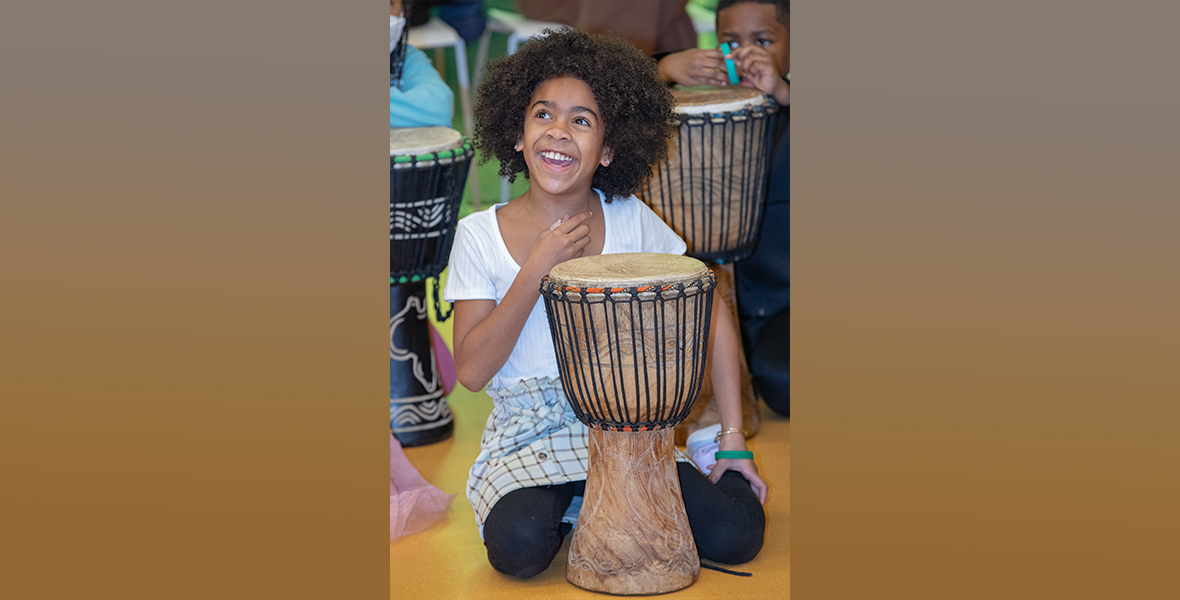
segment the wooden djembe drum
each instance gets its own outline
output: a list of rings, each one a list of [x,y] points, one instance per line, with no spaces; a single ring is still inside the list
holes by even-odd
[[[668,161],[657,168],[638,193],[639,197],[667,222],[688,244],[687,254],[705,261],[728,263],[750,256],[756,245],[764,207],[773,119],[777,106],[773,100],[755,89],[739,86],[676,89],[672,92],[680,122],[670,143]]]
[[[674,459],[673,427],[687,415],[698,393],[707,350],[715,277],[701,261],[683,256],[637,253],[582,257],[555,266],[541,284],[563,388],[577,417],[590,428],[588,473],[584,499],[570,548],[566,576],[571,583],[588,590],[621,595],[659,594],[681,589],[695,582],[700,572],[699,558],[686,515]]]

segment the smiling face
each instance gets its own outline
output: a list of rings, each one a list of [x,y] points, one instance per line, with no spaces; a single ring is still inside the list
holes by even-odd
[[[748,46],[753,45],[765,47],[774,58],[780,75],[784,75],[790,71],[789,55],[790,51],[789,28],[778,20],[775,5],[750,2],[743,2],[724,9],[717,14],[717,35],[720,42],[727,42],[732,46]]]
[[[519,148],[528,166],[530,182],[550,194],[578,193],[588,191],[598,165],[609,166],[610,152],[604,146],[605,127],[601,119],[601,111],[589,86],[583,80],[567,77],[546,80],[535,90],[526,109],[523,134]]]

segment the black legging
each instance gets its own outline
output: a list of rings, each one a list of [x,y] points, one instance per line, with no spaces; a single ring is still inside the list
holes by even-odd
[[[782,416],[790,417],[790,317],[788,308],[768,320],[763,326],[749,359],[754,385],[770,408]]]
[[[578,481],[554,486],[524,488],[508,493],[493,506],[484,524],[484,540],[490,564],[500,572],[520,578],[530,578],[544,571],[555,557],[570,526],[560,521],[575,495],[584,495],[585,481]],[[740,564],[753,559],[762,547],[765,528],[765,512],[748,482],[739,472],[727,471],[715,486],[690,463],[677,462],[677,470],[688,519],[700,557],[724,564]]]

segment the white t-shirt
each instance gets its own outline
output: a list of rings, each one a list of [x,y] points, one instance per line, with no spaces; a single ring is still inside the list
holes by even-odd
[[[450,258],[444,296],[445,301],[481,299],[493,299],[499,304],[518,275],[520,267],[512,257],[500,233],[496,212],[502,203],[466,217],[459,221]],[[634,196],[601,203],[606,232],[602,254],[644,252],[682,255],[686,250],[686,243],[645,204]],[[508,360],[490,382],[491,388],[502,389],[523,379],[560,376],[542,298],[538,298]]]

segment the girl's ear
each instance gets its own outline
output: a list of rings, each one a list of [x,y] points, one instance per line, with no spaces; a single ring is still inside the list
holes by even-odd
[[[600,164],[604,167],[608,167],[613,159],[613,151],[609,148],[604,148],[602,158]]]
[[[514,148],[514,150],[518,152],[522,151],[523,147],[523,140],[519,138]]]

